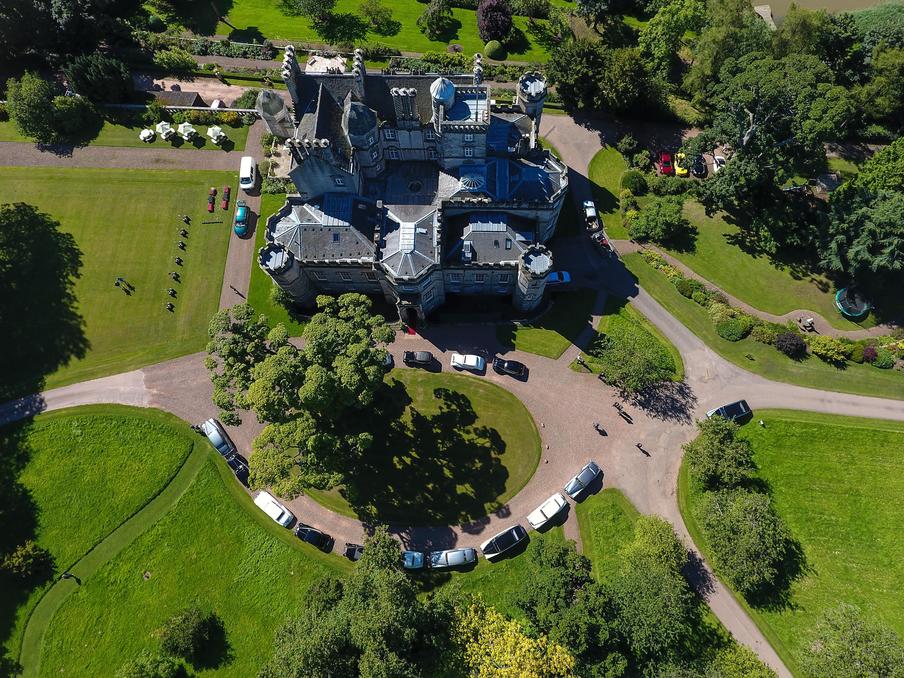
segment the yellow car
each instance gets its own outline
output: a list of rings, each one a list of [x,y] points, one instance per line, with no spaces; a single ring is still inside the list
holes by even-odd
[[[674,166],[676,176],[683,177],[687,177],[689,174],[689,166],[687,162],[686,154],[682,152],[679,152],[675,155]]]

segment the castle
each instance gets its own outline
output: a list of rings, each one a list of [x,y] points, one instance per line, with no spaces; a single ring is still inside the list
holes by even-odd
[[[283,139],[292,161],[288,174],[299,192],[266,221],[267,244],[258,253],[258,264],[301,306],[311,305],[318,293],[338,294],[351,291],[384,296],[408,325],[421,321],[451,295],[492,295],[510,297],[517,310],[527,312],[540,305],[554,260],[545,244],[552,238],[567,189],[567,167],[539,144],[538,134],[547,85],[537,72],[521,76],[513,105],[496,105],[482,79],[481,56],[475,54],[472,74],[447,76],[366,72],[361,50],[355,51],[351,73],[302,73],[291,46],[286,48],[282,74],[292,101],[291,111],[274,91],[260,92],[256,107],[272,133]]]

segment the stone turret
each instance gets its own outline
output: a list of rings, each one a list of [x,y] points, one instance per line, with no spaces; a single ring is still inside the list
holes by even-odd
[[[546,83],[541,74],[537,72],[528,72],[520,77],[516,91],[516,106],[532,119],[532,128],[530,144],[531,149],[536,148],[543,107],[547,93]]]
[[[292,115],[283,98],[276,92],[272,90],[264,89],[258,95],[255,105],[255,109],[266,124],[269,132],[278,137],[285,139],[293,136],[295,127]]]
[[[432,82],[430,89],[433,111],[433,123],[437,136],[441,135],[442,131],[442,122],[444,118],[446,109],[451,109],[455,101],[455,85],[448,79],[444,77],[440,77]]]
[[[359,48],[355,48],[353,56],[352,72],[354,79],[354,93],[360,100],[364,100],[365,96],[365,86],[364,77],[366,73],[366,69],[364,61],[364,52]]]
[[[548,274],[552,271],[553,263],[552,253],[543,245],[535,244],[527,248],[519,258],[517,282],[513,296],[513,303],[519,311],[528,312],[537,308],[542,301],[546,286]]]
[[[473,59],[474,64],[473,67],[473,84],[477,86],[481,85],[483,78],[482,55],[479,53],[475,53]]]
[[[297,79],[302,73],[296,58],[295,50],[292,45],[287,45],[284,49],[284,56],[281,73],[281,77],[286,85],[291,97],[295,111],[295,117],[297,122],[298,116],[298,100]]]
[[[283,290],[290,296],[295,303],[304,306],[312,306],[316,298],[316,291],[292,253],[281,245],[276,243],[269,243],[259,251],[258,258],[259,265],[274,281]]]

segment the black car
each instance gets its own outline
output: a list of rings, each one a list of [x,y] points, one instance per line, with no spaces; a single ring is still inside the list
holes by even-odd
[[[296,536],[304,542],[312,545],[324,552],[329,553],[332,549],[334,540],[330,536],[311,526],[299,522],[295,528],[294,532]]]
[[[226,462],[236,477],[242,484],[247,485],[249,473],[247,462],[241,455],[235,453],[225,457]]]
[[[699,178],[702,178],[706,176],[708,171],[707,164],[701,155],[696,155],[692,161],[691,170],[692,175]]]
[[[409,366],[429,366],[434,364],[434,357],[432,353],[428,351],[405,351],[403,354],[403,362]]]
[[[527,538],[527,531],[519,524],[518,524],[496,535],[482,544],[480,548],[486,559],[491,560],[499,556],[519,543],[523,540]]]
[[[527,367],[523,363],[512,360],[506,360],[499,357],[495,357],[492,362],[493,369],[498,373],[512,376],[518,378],[524,378],[527,374]]]
[[[746,420],[752,417],[752,410],[745,400],[740,400],[707,412],[707,417],[720,416],[729,420],[738,422]]]

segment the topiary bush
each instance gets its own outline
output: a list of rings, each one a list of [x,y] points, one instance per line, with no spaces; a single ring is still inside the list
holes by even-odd
[[[504,60],[507,55],[505,50],[501,43],[497,40],[491,40],[485,44],[484,51],[485,56],[491,59],[500,60]]]
[[[807,346],[805,340],[798,333],[787,331],[776,335],[774,342],[776,349],[789,357],[796,359],[802,358],[806,354]]]
[[[641,171],[634,169],[628,169],[622,175],[620,181],[621,188],[629,190],[635,195],[644,195],[647,191],[647,183],[646,178]]]
[[[890,369],[894,367],[896,360],[894,354],[886,348],[880,347],[877,350],[877,354],[872,363],[873,366],[880,369]]]
[[[746,316],[731,318],[722,321],[716,324],[716,330],[720,337],[732,342],[736,342],[745,338],[752,331],[753,322]]]
[[[850,360],[855,363],[860,364],[864,363],[864,345],[861,343],[857,343],[852,346],[851,351]]]
[[[691,299],[698,304],[705,307],[709,304],[709,299],[706,293],[702,291],[694,291],[691,296]]]

